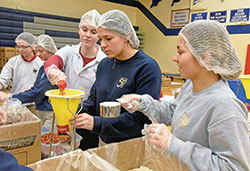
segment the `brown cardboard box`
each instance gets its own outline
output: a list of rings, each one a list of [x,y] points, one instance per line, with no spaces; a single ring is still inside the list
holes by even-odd
[[[13,154],[17,159],[19,164],[25,165],[33,163],[39,160],[41,160],[41,142],[40,144],[41,132],[40,119],[38,118],[33,114],[26,108],[23,109],[25,109],[22,122],[5,125],[0,126],[0,148]]]
[[[3,58],[0,57],[0,67],[1,69],[4,65],[4,61]]]
[[[16,48],[8,47],[0,47],[0,68],[2,68],[8,61],[8,60],[14,56],[16,56]]]
[[[5,47],[5,58],[9,59],[14,56],[15,56],[15,48],[11,47]]]
[[[0,58],[4,58],[5,52],[5,47],[0,47]]]
[[[161,91],[163,94],[163,96],[167,96],[165,95],[171,96],[175,95],[175,92],[173,92],[177,89],[181,88],[183,85],[182,83],[178,83],[172,82],[171,84],[166,86],[167,87],[161,87]]]
[[[167,76],[162,75],[162,87],[166,87],[166,86],[171,84],[171,78],[165,77]]]
[[[16,48],[10,47],[0,47],[0,57],[3,58],[7,58],[8,59],[14,56],[15,56],[16,52]]]
[[[15,56],[20,55],[20,53],[15,47]]]
[[[188,168],[177,159],[172,156],[166,156],[153,149],[142,140],[142,138],[138,138],[130,140],[119,143],[115,143],[106,145],[105,146],[85,151],[78,150],[59,156],[40,161],[37,162],[28,166],[34,170],[39,171],[50,171],[54,170],[71,171],[91,171],[102,170],[107,171],[128,170],[138,168],[142,166],[149,168],[155,171],[160,170],[177,171],[188,170]]]

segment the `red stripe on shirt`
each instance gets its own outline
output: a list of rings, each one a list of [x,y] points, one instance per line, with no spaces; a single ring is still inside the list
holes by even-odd
[[[89,63],[95,59],[96,59],[96,57],[92,58],[88,58],[84,56],[80,53],[81,56],[83,60],[83,67],[87,65]]]
[[[46,72],[46,68],[52,65],[53,64],[57,66],[60,70],[63,69],[63,62],[62,58],[58,55],[52,55],[51,57],[44,62],[44,69]]]
[[[27,62],[31,62],[37,57],[35,53],[34,55],[30,60],[26,59],[23,55],[21,55],[22,59]]]

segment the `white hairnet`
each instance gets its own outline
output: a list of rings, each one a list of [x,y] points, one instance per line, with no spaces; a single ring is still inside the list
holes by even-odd
[[[139,41],[135,31],[127,15],[123,12],[119,10],[111,10],[101,15],[98,21],[98,27],[102,27],[108,29],[109,29],[117,33],[126,38],[134,49],[137,49],[139,46]]]
[[[34,50],[34,44],[36,40],[36,37],[32,34],[28,32],[24,32],[20,34],[19,34],[15,40],[15,42],[19,41],[23,41],[33,48]]]
[[[97,27],[97,21],[100,16],[100,15],[97,10],[91,10],[87,12],[82,15],[79,25],[79,28],[84,24],[90,25],[96,27]]]
[[[200,21],[196,21],[187,25],[180,30],[179,36],[182,36],[186,42],[186,45],[193,55],[199,62],[203,66],[208,70],[220,75],[222,79],[228,80],[232,80],[237,78],[241,74],[242,68],[241,62],[230,37],[225,27],[220,23],[216,21],[208,20],[202,20]]]
[[[55,44],[53,39],[48,35],[41,35],[37,37],[36,42],[36,46],[40,46],[47,50],[48,51],[54,54],[57,50],[57,48]]]

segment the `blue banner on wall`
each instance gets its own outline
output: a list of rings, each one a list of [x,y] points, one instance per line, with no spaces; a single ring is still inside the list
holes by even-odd
[[[243,9],[231,10],[230,21],[231,22],[245,22],[249,21],[249,14],[250,8],[245,8],[247,9]]]
[[[226,23],[227,11],[219,11],[215,12],[211,12],[210,15],[210,20],[215,20],[221,23]]]
[[[207,12],[203,12],[205,13],[193,13],[191,17],[191,22],[198,20],[207,20]]]

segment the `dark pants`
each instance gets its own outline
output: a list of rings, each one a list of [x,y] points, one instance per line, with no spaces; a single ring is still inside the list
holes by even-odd
[[[98,147],[99,141],[98,135],[93,133],[90,133],[90,131],[83,129],[76,129],[76,132],[81,136],[82,136],[83,139],[81,140],[79,148],[82,150],[86,150],[90,148],[94,148]]]

